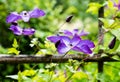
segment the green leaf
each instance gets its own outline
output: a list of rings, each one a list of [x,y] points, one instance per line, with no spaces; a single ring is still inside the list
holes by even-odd
[[[48,49],[50,49],[54,51],[55,49],[56,51],[55,45],[49,41],[45,41],[45,47]]]
[[[101,57],[107,57],[109,55],[103,54],[101,54]]]
[[[86,12],[91,12],[93,14],[98,14],[98,11],[101,6],[102,8],[102,5],[98,3],[91,3],[90,2],[89,7]]]
[[[18,79],[23,79],[21,82],[32,82],[30,81],[31,79],[27,77],[22,75],[22,78],[21,75],[19,74],[19,76],[18,75],[9,75],[5,77],[13,79],[18,80]],[[20,72],[19,72],[20,73]],[[23,81],[24,80],[24,81]]]
[[[113,26],[114,24],[114,20],[110,19],[100,18],[98,19],[103,22],[105,28],[109,28]]]
[[[99,20],[103,22],[104,26],[104,28],[111,29],[113,29],[120,28],[120,21],[117,19],[113,20],[113,19],[99,18]]]
[[[88,75],[85,73],[81,71],[82,72],[77,72],[72,76],[75,77],[84,78],[88,78]]]
[[[15,48],[8,48],[8,53],[11,54],[15,54],[17,55],[21,52],[19,51]]]
[[[37,75],[36,76],[32,78],[32,82],[47,82],[43,79],[45,78],[40,77],[42,76]]]
[[[119,41],[120,41],[120,28],[116,28],[118,29],[112,29],[110,32],[115,36],[116,36]]]
[[[72,67],[74,66],[70,66],[66,65],[66,67],[68,70],[69,71],[72,73],[76,73],[76,70]]]
[[[111,10],[111,8],[117,10],[117,7],[114,7],[114,4],[112,0],[108,0],[107,3],[108,6]]]
[[[10,75],[6,76],[6,77],[17,80],[18,79],[18,75]]]
[[[47,50],[46,49],[42,49],[40,50],[35,54],[38,55],[46,55],[47,54]]]
[[[109,28],[113,29],[118,28],[120,28],[120,21],[117,19],[116,19]]]
[[[36,71],[31,69],[32,70],[26,70],[22,72],[22,75],[27,76],[32,76],[36,74]]]
[[[18,74],[18,82],[23,82],[23,79],[21,71],[19,71]]]
[[[53,82],[65,82],[66,78],[64,72],[65,71],[59,71],[58,74],[59,75],[55,77]]]
[[[111,57],[116,60],[120,60],[119,56],[115,55]]]
[[[15,38],[12,45],[14,48],[18,48],[18,44],[16,39]]]

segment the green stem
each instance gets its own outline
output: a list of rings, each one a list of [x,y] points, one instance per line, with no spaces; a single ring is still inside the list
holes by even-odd
[[[53,82],[52,81],[53,72],[48,75],[50,75],[49,82]]]
[[[85,60],[89,57],[87,55],[87,57],[81,60],[82,63],[81,62],[75,70],[76,72],[78,70],[81,64],[82,64],[84,60]],[[65,81],[65,82],[69,82],[67,81],[76,73],[73,73],[68,77],[67,78]]]
[[[66,82],[76,73],[72,73],[65,81]],[[77,71],[80,66],[81,65],[79,65],[76,70]]]
[[[20,64],[17,65],[18,71],[20,71]]]
[[[66,56],[67,54],[70,50],[66,52],[61,58],[61,60],[64,56],[65,58],[65,54]],[[59,63],[61,61],[60,59]]]
[[[73,73],[64,81],[66,82],[75,74]]]

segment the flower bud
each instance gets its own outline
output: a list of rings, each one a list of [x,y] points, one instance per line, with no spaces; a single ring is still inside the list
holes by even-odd
[[[60,40],[55,43],[55,47],[57,48],[60,43]]]
[[[116,41],[116,37],[114,37],[110,43],[108,47],[111,49],[113,49],[115,45]]]
[[[13,22],[10,24],[17,26],[18,25],[17,22]]]
[[[66,22],[70,22],[73,16],[72,14],[71,16],[70,16],[66,18]]]

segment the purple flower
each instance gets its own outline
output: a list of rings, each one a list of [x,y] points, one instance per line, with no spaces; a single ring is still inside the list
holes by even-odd
[[[35,31],[33,28],[27,28],[23,29],[20,27],[16,25],[11,25],[9,29],[12,31],[14,31],[12,32],[16,35],[33,35]]]
[[[57,47],[57,51],[61,54],[65,54],[66,53],[70,50],[74,48],[73,47],[77,45],[81,39],[79,36],[75,35],[74,36],[71,40],[71,38],[67,36],[51,36],[47,38],[47,39],[56,44],[58,41],[59,43],[55,46]]]
[[[12,32],[16,35],[22,35],[22,33],[23,29],[20,27],[15,25],[11,25],[9,29],[12,31],[14,31]]]
[[[88,32],[84,32],[84,30],[83,30],[78,34],[79,30],[78,29],[74,29],[72,32],[67,30],[64,30],[64,34],[68,36],[74,36],[75,34],[79,35],[80,36],[84,36],[90,34]]]
[[[35,29],[31,28],[26,28],[24,29],[23,30],[23,35],[33,35],[35,33]]]
[[[45,12],[44,11],[37,8],[33,9],[35,10],[30,11],[26,12],[28,11],[22,11],[19,15],[17,12],[13,12],[9,15],[8,15],[6,19],[7,23],[11,23],[22,19],[24,22],[28,22],[30,19],[31,18],[37,18],[45,15]]]
[[[111,1],[114,3],[114,7],[115,7],[119,8],[117,9],[120,10],[120,0],[119,1],[117,4],[114,0]]]
[[[91,54],[92,52],[91,48],[94,48],[95,46],[93,42],[89,40],[83,40],[79,37],[84,35],[88,34],[82,31],[79,35],[78,33],[77,35],[78,31],[76,28],[73,32],[67,31],[68,30],[64,31],[64,34],[68,36],[60,36],[61,35],[55,36],[51,36],[47,37],[47,39],[54,43],[55,43],[57,50],[59,54],[64,54],[71,50],[73,50],[85,53],[86,54]],[[71,36],[73,37],[70,37]]]

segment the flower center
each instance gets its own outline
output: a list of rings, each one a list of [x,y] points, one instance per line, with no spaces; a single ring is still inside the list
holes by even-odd
[[[24,15],[27,15],[27,13],[24,13]]]
[[[28,12],[27,11],[23,11],[23,14],[21,15],[25,16],[29,16]]]
[[[72,47],[73,46],[70,42],[69,46]]]

